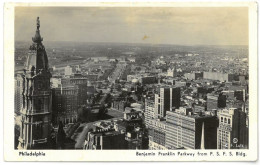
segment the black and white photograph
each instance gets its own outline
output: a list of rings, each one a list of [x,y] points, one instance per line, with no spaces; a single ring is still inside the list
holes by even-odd
[[[18,5],[14,7],[13,19],[13,42],[12,67],[14,72],[12,76],[13,86],[7,86],[14,91],[8,94],[13,96],[13,109],[8,109],[11,118],[4,118],[14,124],[8,126],[14,137],[8,137],[13,144],[12,150],[18,152],[17,157],[35,154],[40,157],[50,150],[54,151],[57,155],[64,150],[69,153],[92,150],[115,152],[134,151],[133,156],[139,157],[172,155],[176,157],[190,155],[194,150],[195,156],[201,151],[214,151],[215,156],[225,153],[229,156],[238,156],[243,157],[247,156],[243,151],[247,152],[251,149],[250,140],[257,136],[256,128],[258,123],[253,115],[257,113],[257,106],[249,106],[251,99],[256,99],[257,94],[252,98],[251,90],[258,89],[248,85],[257,74],[250,74],[252,69],[250,59],[257,58],[257,54],[250,53],[250,7],[241,5],[233,7],[228,5],[218,6],[176,6],[172,5],[154,6],[138,6],[130,5],[118,6],[104,5],[98,6]],[[228,151],[236,151],[233,155]]]

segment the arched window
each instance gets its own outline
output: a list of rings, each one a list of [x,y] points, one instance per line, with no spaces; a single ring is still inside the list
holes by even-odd
[[[227,119],[225,117],[224,119],[224,123],[227,123]]]

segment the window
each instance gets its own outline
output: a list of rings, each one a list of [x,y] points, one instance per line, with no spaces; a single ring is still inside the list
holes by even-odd
[[[221,117],[221,122],[223,122],[223,117]]]
[[[25,97],[23,95],[23,108],[25,108]]]
[[[230,124],[230,119],[228,119],[228,124]]]
[[[38,124],[34,125],[35,131],[36,132],[35,135],[35,139],[41,139],[42,138],[42,134],[43,130],[42,131],[43,127],[42,125],[43,121],[37,121],[37,123]]]
[[[225,117],[224,119],[224,123],[227,123],[227,119]]]
[[[36,106],[37,107],[36,111],[41,111],[42,109],[43,104],[41,99],[38,99]]]

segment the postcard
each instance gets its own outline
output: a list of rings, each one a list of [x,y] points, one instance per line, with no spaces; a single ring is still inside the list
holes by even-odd
[[[203,2],[121,3],[79,3],[69,2],[49,3],[6,3],[4,9],[4,157],[6,161],[257,161],[258,147],[257,57],[257,2]]]

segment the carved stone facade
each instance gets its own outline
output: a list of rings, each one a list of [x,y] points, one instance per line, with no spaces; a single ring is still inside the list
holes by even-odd
[[[37,18],[37,28],[35,36],[32,39],[34,43],[30,46],[29,51],[25,65],[24,72],[22,76],[23,80],[22,87],[22,107],[20,111],[21,115],[20,135],[18,149],[43,149],[48,147],[48,141],[51,129],[51,112],[52,114],[51,105],[51,93],[50,82],[51,74],[49,70],[48,61],[47,55],[43,44],[41,43],[42,39],[40,35],[39,24],[39,18]]]

